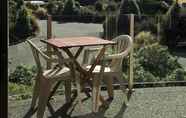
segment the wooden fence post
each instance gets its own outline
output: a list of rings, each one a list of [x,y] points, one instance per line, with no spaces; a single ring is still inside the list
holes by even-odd
[[[134,75],[133,70],[133,65],[134,67],[133,61],[134,63],[133,54],[133,47],[132,47],[129,60],[129,82],[128,87],[130,92],[134,91],[133,90],[133,73]],[[134,14],[130,14],[130,35],[133,40],[134,40]]]
[[[47,40],[51,38],[52,36],[52,16],[51,15],[47,15],[48,19],[47,20]],[[48,44],[47,46],[47,53],[50,58],[51,56],[51,48]],[[50,69],[51,67],[51,62],[47,61],[47,69]]]

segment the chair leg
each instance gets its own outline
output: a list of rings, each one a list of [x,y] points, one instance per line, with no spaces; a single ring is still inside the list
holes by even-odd
[[[96,78],[93,78],[93,84],[92,97],[92,112],[98,112],[100,100],[100,79]]]
[[[123,85],[121,85],[123,82],[124,84],[123,75],[122,73],[118,73],[117,80],[120,82],[118,83],[122,83],[120,85],[120,87],[123,93],[124,92],[125,94],[126,90],[126,87]]]
[[[67,103],[71,102],[71,80],[66,80],[65,83],[65,98]]]
[[[39,96],[39,101],[38,105],[37,118],[43,118],[46,106],[47,106],[48,99],[50,92],[52,83],[51,85],[51,82],[46,78],[42,77],[41,80],[41,84]]]
[[[31,109],[34,109],[37,101],[37,99],[39,95],[40,79],[40,77],[41,77],[39,73],[38,73],[36,77],[35,78],[35,83],[33,91],[32,100],[31,105]]]
[[[107,86],[107,90],[109,98],[113,98],[114,96],[113,87],[112,82],[113,84],[113,78],[112,77],[108,77],[104,79],[107,79],[105,81]]]
[[[76,82],[77,90],[77,98],[79,109],[80,112],[82,112],[82,108],[81,95],[81,84],[80,86],[81,82],[80,84],[80,78],[78,78],[80,77],[76,78]]]

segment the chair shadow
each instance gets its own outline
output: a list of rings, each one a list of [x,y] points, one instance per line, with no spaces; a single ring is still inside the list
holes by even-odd
[[[123,118],[123,114],[124,114],[127,108],[126,102],[123,102],[122,107],[121,106],[120,111],[112,118]],[[127,95],[128,103],[131,97],[132,93],[132,92],[128,92]]]
[[[107,118],[103,115],[105,115],[105,113],[108,109],[112,101],[108,101],[108,99],[106,105],[104,105],[100,107],[98,112],[96,113],[91,112],[93,113],[89,113],[82,115],[70,117],[71,118]]]
[[[73,106],[74,99],[76,98],[74,98],[72,102],[67,104],[65,104],[55,112],[51,114],[53,115],[47,118],[60,118],[58,117],[67,118],[106,118],[105,116],[105,112],[107,111],[110,106],[110,105],[112,102],[113,101],[108,99],[106,103],[106,105],[101,106],[98,112],[96,113],[89,113],[81,115],[75,116],[72,117],[71,115],[76,105],[75,103]],[[127,108],[126,101],[125,101],[122,106],[120,110],[113,118],[123,118],[123,114],[124,114]],[[126,96],[128,100],[129,101],[131,97],[132,93],[130,92],[128,92]],[[88,97],[83,100],[81,101],[84,101],[88,99]],[[70,112],[69,110],[70,108]]]
[[[33,109],[29,109],[27,113],[25,114],[23,118],[31,118],[33,114],[37,111],[37,108]]]
[[[112,101],[113,100],[107,100],[107,104],[103,106],[102,105],[97,113],[90,113],[78,116],[75,116],[71,117],[71,114],[75,107],[77,103],[74,102],[76,102],[75,99],[77,97],[77,93],[74,93],[72,97],[72,101],[70,103],[66,103],[56,111],[53,109],[51,104],[49,103],[47,104],[49,112],[51,113],[51,116],[47,117],[50,118],[60,118],[58,117],[67,118],[107,118],[103,115],[105,115],[105,113],[108,109]],[[124,102],[120,110],[113,118],[123,118],[123,115],[125,111],[127,108],[126,102]],[[23,118],[31,118],[33,114],[37,111],[37,108],[33,109],[29,109],[29,110],[25,115]],[[128,92],[127,95],[128,102],[130,100],[132,93]],[[87,97],[82,100],[82,102],[83,102],[90,98],[91,97]]]
[[[70,116],[72,113],[74,109],[77,104],[77,100],[76,102],[75,99],[77,96],[77,92],[75,92],[75,93],[72,97],[72,98],[71,102],[67,103],[66,103],[62,106],[56,111],[55,112],[51,105],[48,105],[48,108],[51,114],[51,116],[47,118],[60,118],[58,117],[67,118],[71,118],[71,116]],[[89,99],[91,97],[89,96],[88,96],[81,101],[83,102]]]

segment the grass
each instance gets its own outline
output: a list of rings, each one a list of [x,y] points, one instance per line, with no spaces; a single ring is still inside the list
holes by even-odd
[[[13,83],[9,82],[8,87],[9,98],[11,96],[12,99],[21,100],[29,98],[31,98],[32,94],[32,92],[33,86],[28,86],[26,85]]]

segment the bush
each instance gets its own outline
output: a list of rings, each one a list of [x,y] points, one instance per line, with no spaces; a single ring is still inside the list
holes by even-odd
[[[105,37],[109,38],[107,39],[110,40],[117,36],[118,35],[117,28],[117,24],[118,26],[116,16],[112,15],[111,16],[107,16],[107,17],[104,23],[103,22],[104,35],[103,33],[104,37]]]
[[[15,31],[17,32],[15,32],[17,37],[21,38],[25,38],[31,35],[32,32],[31,19],[27,10],[24,6],[23,8],[18,11],[18,16],[16,22]]]
[[[77,6],[75,5],[75,1],[73,0],[67,0],[65,3],[64,10],[63,11],[63,15],[78,15],[79,14],[79,10]]]
[[[134,53],[134,81],[137,82],[148,82],[167,81],[181,81],[186,80],[186,71],[181,66],[178,62],[177,58],[171,55],[169,52],[167,47],[159,45],[158,43],[153,43],[155,44],[150,44],[145,46],[138,50],[135,50]],[[127,79],[127,74],[129,66],[126,60],[125,59],[123,64],[124,72],[124,79]]]
[[[103,9],[103,5],[100,1],[96,1],[95,5],[95,9],[98,11],[102,11]]]
[[[146,16],[142,16],[140,19],[136,17],[134,18],[136,19],[135,22],[135,34],[137,34],[142,31],[149,31],[154,34],[157,34],[157,23],[156,19],[157,21],[156,17],[152,16],[154,17]]]
[[[174,69],[173,73],[172,73],[166,76],[168,77],[165,77],[169,80],[177,81],[181,81],[186,80],[186,72],[182,69],[179,68],[175,70]]]
[[[114,2],[110,2],[106,8],[106,11],[114,12],[115,11],[118,9],[117,6],[118,5]]]
[[[41,19],[45,18],[47,14],[47,10],[46,10],[43,8],[39,7],[34,13],[35,14],[37,18]]]
[[[139,33],[135,36],[134,44],[136,50],[137,49],[138,49],[145,46],[150,45],[157,42],[155,39],[155,37],[151,32],[147,32],[143,31]]]
[[[30,17],[31,21],[32,31],[32,36],[34,36],[38,34],[39,34],[40,30],[40,28],[38,24],[37,20],[35,16],[31,15]]]
[[[151,73],[151,72],[144,70],[143,66],[138,66],[140,67],[136,67],[134,73],[134,81],[137,82],[156,82],[160,80]]]
[[[35,66],[31,67],[24,65],[19,65],[21,66],[17,66],[14,72],[10,74],[9,78],[9,82],[15,83],[18,84],[28,85],[32,85],[32,79],[34,76],[36,72],[36,68]]]
[[[49,1],[46,7],[47,7],[47,12],[52,15],[55,15],[57,10],[57,6],[55,2],[56,1],[50,0]]]
[[[18,84],[10,82],[8,84],[8,91],[9,95],[22,94],[28,93],[26,94],[31,93],[32,89],[32,86],[22,85],[24,84]]]
[[[25,4],[27,8],[32,9],[34,11],[38,10],[39,6],[40,5],[35,5],[30,2],[28,2]]]
[[[9,41],[10,45],[14,43],[17,43],[25,40],[27,37],[35,35],[39,32],[39,26],[37,22],[35,17],[32,15],[31,11],[28,11],[30,10],[23,6],[16,12],[17,17],[16,15],[15,20],[16,21],[10,21],[10,30],[9,28],[10,34],[10,39]]]
[[[57,13],[55,14],[62,15],[63,15],[62,12],[63,14],[64,4],[65,3],[61,2],[59,3],[58,4]]]
[[[140,65],[144,68],[145,71],[149,71],[150,72],[155,76],[160,76],[158,77],[163,78],[165,77],[169,74],[170,74],[176,69],[181,68],[181,65],[178,63],[177,58],[173,57],[169,52],[167,47],[164,47],[158,44],[154,44],[141,48],[137,53],[136,58],[140,60],[139,61]]]

